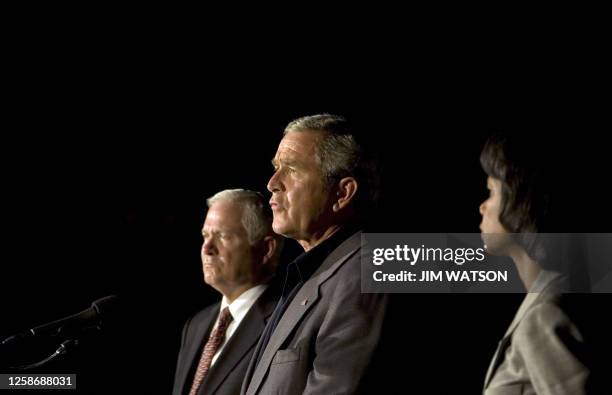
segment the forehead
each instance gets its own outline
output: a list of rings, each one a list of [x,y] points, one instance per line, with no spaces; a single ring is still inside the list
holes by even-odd
[[[240,204],[224,201],[220,201],[213,204],[208,211],[205,218],[204,227],[211,227],[229,229],[243,229],[242,218],[242,213],[243,209]]]
[[[314,132],[307,131],[303,132],[288,132],[283,138],[279,144],[275,159],[294,158],[314,158],[315,150],[317,144],[322,136],[320,132]]]

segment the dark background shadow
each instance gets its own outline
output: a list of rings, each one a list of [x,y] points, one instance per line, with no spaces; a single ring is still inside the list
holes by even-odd
[[[85,309],[95,299],[114,293],[122,297],[124,314],[105,335],[43,371],[77,372],[83,393],[107,393],[120,384],[141,393],[170,393],[182,325],[190,314],[218,299],[218,295],[203,284],[200,263],[200,230],[205,212],[205,198],[222,189],[240,187],[265,191],[273,156],[285,124],[297,116],[327,111],[344,115],[378,139],[385,163],[383,204],[375,225],[384,232],[478,232],[479,204],[486,197],[485,177],[477,160],[486,136],[498,128],[526,128],[550,135],[550,150],[564,149],[567,157],[561,171],[566,174],[576,209],[568,218],[568,226],[593,232],[610,230],[604,219],[609,212],[605,189],[609,155],[601,133],[611,130],[603,105],[583,84],[525,80],[523,75],[466,74],[437,65],[414,74],[387,67],[347,76],[342,67],[305,71],[289,78],[276,69],[211,66],[204,71],[179,58],[166,69],[137,60],[113,67],[111,63],[55,74],[24,71],[28,78],[10,106],[17,121],[3,136],[4,235],[0,337]],[[399,295],[394,301],[382,359],[393,359],[397,391],[429,387],[429,393],[478,393],[491,357],[523,296],[519,295]],[[288,242],[287,259],[300,252],[294,243]],[[15,354],[38,353],[32,344]],[[591,295],[595,304],[609,295]],[[16,355],[5,352],[6,364]]]

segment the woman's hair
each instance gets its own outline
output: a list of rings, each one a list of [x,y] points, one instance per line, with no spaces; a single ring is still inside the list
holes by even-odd
[[[513,233],[517,243],[522,246],[531,257],[544,265],[557,258],[552,256],[557,250],[554,245],[555,238],[536,234],[543,232],[550,232],[552,227],[551,208],[552,187],[550,174],[544,167],[551,164],[542,144],[541,136],[519,132],[497,132],[487,140],[480,156],[480,162],[483,169],[489,176],[501,181],[501,203],[499,221],[508,232]]]
[[[508,133],[498,132],[490,137],[485,144],[480,156],[480,162],[483,169],[489,176],[501,181],[501,208],[499,218],[500,222],[509,233],[543,232],[550,231],[551,197],[552,188],[550,176],[545,168],[545,153],[541,144],[535,137],[531,138],[522,133]]]
[[[571,153],[575,149],[570,142],[556,136],[552,139],[539,131],[531,132],[496,133],[488,139],[481,153],[480,160],[481,166],[488,175],[501,181],[501,204],[499,221],[506,230],[512,233],[516,242],[524,248],[528,255],[534,259],[545,269],[570,274],[570,289],[584,291],[589,289],[589,281],[583,266],[583,259],[577,258],[584,248],[579,239],[567,233],[557,233],[577,225],[571,220],[581,213],[576,210],[581,206],[574,201],[578,187],[570,174],[569,166],[574,164]]]

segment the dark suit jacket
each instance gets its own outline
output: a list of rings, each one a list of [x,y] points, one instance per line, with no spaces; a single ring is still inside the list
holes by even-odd
[[[215,363],[210,369],[201,386],[198,394],[223,394],[234,395],[239,394],[243,378],[254,349],[267,322],[275,307],[278,295],[275,287],[269,286],[253,305],[225,346]],[[220,302],[200,311],[187,321],[182,332],[182,338],[175,376],[173,395],[181,395],[189,393],[195,371],[199,362],[203,348],[211,332],[219,312]]]
[[[245,394],[339,394],[356,393],[378,342],[385,311],[387,298],[384,294],[361,294],[361,233],[357,232],[345,241],[325,258],[318,270],[304,284],[294,297],[281,318],[266,347],[256,367],[254,359],[250,363],[242,390]],[[262,348],[261,340],[257,347]]]

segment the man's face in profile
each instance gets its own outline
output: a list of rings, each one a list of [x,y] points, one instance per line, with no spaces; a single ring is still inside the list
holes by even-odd
[[[209,208],[202,231],[203,241],[201,252],[205,282],[223,294],[228,295],[236,288],[252,282],[254,269],[256,264],[256,249],[249,244],[248,234],[241,221],[243,210],[240,204],[220,200]]]
[[[281,141],[273,161],[275,171],[267,186],[272,195],[270,202],[273,213],[273,228],[276,233],[298,240],[306,240],[310,238],[317,232],[321,231],[327,218],[331,212],[330,189],[326,187],[323,175],[315,157],[315,148],[318,141],[322,136],[319,132],[288,132]]]

